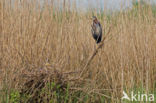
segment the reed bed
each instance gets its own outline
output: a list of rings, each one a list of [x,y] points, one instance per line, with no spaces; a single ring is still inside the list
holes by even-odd
[[[156,92],[156,39],[156,18],[152,8],[150,5],[144,7],[140,6],[132,8],[128,10],[110,14],[103,12],[99,13],[95,11],[81,12],[72,11],[64,9],[60,10],[47,3],[41,6],[37,1],[23,1],[19,2],[16,0],[12,6],[7,1],[9,0],[1,0],[0,11],[1,18],[0,19],[0,75],[0,91],[1,89],[0,98],[1,102],[11,102],[12,100],[11,94],[13,90],[21,91],[19,84],[25,83],[24,75],[32,74],[36,74],[36,72],[49,74],[58,71],[60,75],[62,75],[67,88],[69,84],[69,89],[68,100],[62,99],[70,103],[84,102],[88,103],[92,102],[111,103],[120,103],[123,90],[129,92],[135,89],[152,93]],[[92,21],[90,19],[93,15],[97,16],[103,28],[103,45],[98,49],[99,45],[96,44],[91,35],[91,25]],[[51,101],[50,100],[47,94],[44,94],[41,102]],[[59,102],[56,97],[53,97],[55,103]],[[83,69],[85,69],[82,76],[81,74]],[[48,82],[49,79],[43,78]],[[80,95],[73,94],[78,92]],[[93,53],[97,50],[95,56]],[[90,58],[93,54],[95,57]],[[14,97],[13,101],[17,99]]]

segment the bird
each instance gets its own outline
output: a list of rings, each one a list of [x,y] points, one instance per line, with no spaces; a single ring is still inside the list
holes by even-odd
[[[92,17],[93,23],[91,26],[92,27],[91,30],[92,35],[97,44],[101,42],[102,38],[102,29],[101,25],[96,16],[94,16]]]

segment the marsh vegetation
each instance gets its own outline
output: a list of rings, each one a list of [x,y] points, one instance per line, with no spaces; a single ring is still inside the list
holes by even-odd
[[[134,3],[133,7],[124,11],[120,11],[110,14],[108,14],[103,11],[99,12],[95,11],[79,12],[66,9],[60,10],[55,7],[55,11],[52,4],[45,3],[42,7],[35,1],[27,2],[29,1],[14,2],[13,6],[9,4],[8,0],[1,0],[0,5],[0,103],[17,103],[38,102],[45,103],[49,102],[54,103],[107,103],[120,103],[123,90],[129,94],[132,91],[147,93],[152,93],[156,95],[156,7],[152,5],[139,3]],[[90,19],[93,15],[97,16],[102,26],[103,32],[103,44],[91,60],[90,58],[98,47],[92,37],[91,32],[91,25],[92,21]],[[80,75],[85,65],[85,70],[82,76]]]

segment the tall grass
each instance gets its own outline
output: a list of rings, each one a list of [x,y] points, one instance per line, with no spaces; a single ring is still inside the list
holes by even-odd
[[[89,11],[85,13],[84,12],[68,11],[61,11],[57,8],[53,9],[53,6],[46,3],[42,6],[36,1],[20,1],[22,2],[15,1],[13,5],[11,5],[5,0],[1,0],[0,11],[1,18],[0,19],[0,75],[0,98],[1,102],[9,102],[9,94],[13,89],[17,89],[19,83],[25,81],[19,81],[21,75],[24,71],[28,71],[32,72],[36,70],[40,71],[43,68],[48,65],[51,65],[50,69],[57,69],[62,72],[77,72],[77,73],[71,76],[72,79],[77,78],[81,74],[76,71],[81,71],[88,60],[88,59],[97,46],[97,45],[93,39],[90,31],[92,22],[90,19],[94,13],[98,17],[103,29],[103,38],[107,32],[110,26],[112,26],[109,37],[104,42],[104,46],[98,52],[89,65],[87,70],[83,76],[83,82],[77,81],[77,84],[69,83],[71,85],[70,89],[86,93],[90,97],[86,97],[86,102],[94,102],[117,103],[121,103],[122,92],[123,90],[128,91],[138,88],[144,88],[146,92],[154,92],[156,87],[156,34],[156,19],[152,10],[151,6],[133,8],[129,10],[108,16],[104,12],[98,13],[96,11],[92,12]],[[84,100],[84,95],[76,97],[79,102]],[[72,103],[72,99],[68,101]]]

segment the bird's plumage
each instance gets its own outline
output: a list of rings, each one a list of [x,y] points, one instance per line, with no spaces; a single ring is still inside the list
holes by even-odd
[[[91,27],[93,28],[91,29],[92,35],[95,40],[97,44],[101,42],[102,38],[102,28],[100,23],[94,15],[93,17],[93,23]]]

